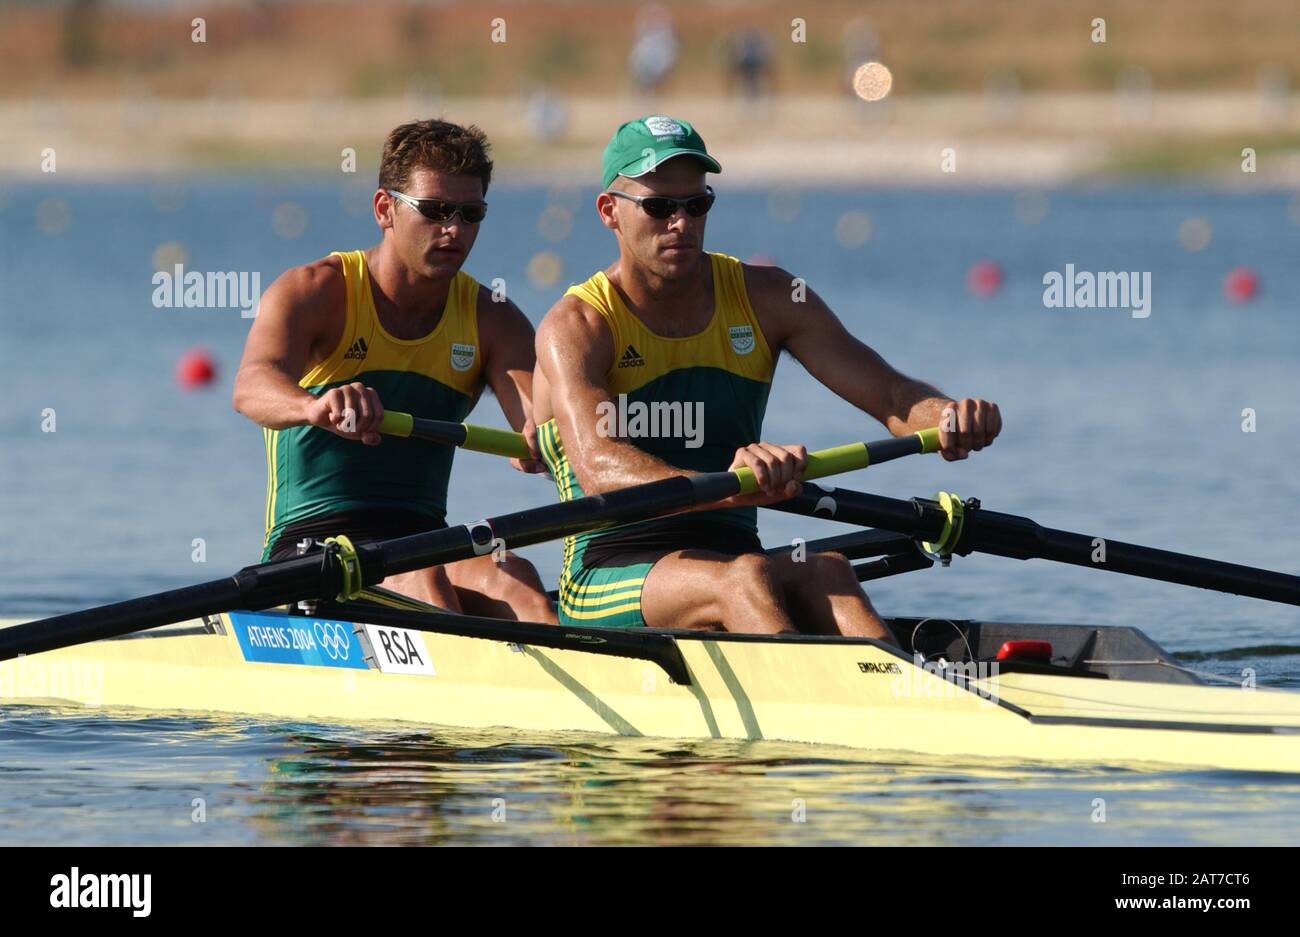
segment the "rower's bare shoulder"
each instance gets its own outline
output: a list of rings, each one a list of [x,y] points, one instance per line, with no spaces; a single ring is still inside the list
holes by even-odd
[[[604,318],[594,307],[576,295],[566,294],[557,301],[546,314],[539,328],[539,338],[543,330],[553,339],[561,339],[566,340],[577,337],[596,338],[602,334],[608,338],[609,330]]]
[[[269,305],[270,311],[291,317],[329,320],[344,310],[346,302],[346,283],[340,258],[333,254],[315,261],[289,268],[274,281],[263,296],[263,305]]]
[[[804,281],[792,273],[779,266],[741,263],[746,291],[756,312],[760,304],[765,307],[786,305],[792,302]]]
[[[341,340],[346,316],[346,284],[340,259],[334,255],[286,270],[264,291],[249,338],[247,354],[253,357],[260,355],[278,358],[287,353],[287,349],[300,349],[308,366],[317,363]]]
[[[779,345],[788,335],[793,319],[800,311],[800,303],[805,302],[811,292],[804,281],[792,273],[778,266],[742,263],[746,294],[769,343]]]
[[[506,297],[480,284],[476,299],[477,332],[484,359],[494,367],[524,367],[531,369],[534,363],[534,331],[531,323],[518,306]]]
[[[532,332],[532,325],[519,307],[506,296],[498,294],[485,285],[479,284],[476,300],[476,314],[480,332],[501,333],[517,333],[525,331],[531,336]]]
[[[546,314],[537,330],[538,359],[547,358],[554,360],[579,361],[594,370],[605,368],[612,362],[613,350],[612,336],[604,318],[596,309],[576,295],[567,294],[558,300]]]
[[[309,304],[336,303],[346,300],[346,281],[341,259],[336,255],[330,255],[311,262],[292,268],[285,273],[286,283],[294,297]]]

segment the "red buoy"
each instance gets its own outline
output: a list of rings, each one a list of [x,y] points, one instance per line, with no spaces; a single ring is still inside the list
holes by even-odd
[[[1260,287],[1259,275],[1256,271],[1248,267],[1241,266],[1233,269],[1226,276],[1223,282],[1223,289],[1225,297],[1234,303],[1244,303],[1249,301],[1257,295]]]
[[[175,374],[177,382],[184,390],[195,390],[209,386],[216,378],[216,368],[214,360],[208,351],[202,348],[193,348],[183,354],[177,363]]]
[[[1002,268],[995,261],[985,260],[974,264],[967,272],[967,287],[972,294],[982,297],[991,296],[999,290],[1003,282],[1004,276]]]

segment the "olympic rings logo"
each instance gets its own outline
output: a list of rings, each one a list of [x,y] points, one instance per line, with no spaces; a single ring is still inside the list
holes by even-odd
[[[346,660],[350,654],[350,634],[343,624],[336,622],[323,623],[318,621],[314,625],[314,633],[318,644],[331,660]]]

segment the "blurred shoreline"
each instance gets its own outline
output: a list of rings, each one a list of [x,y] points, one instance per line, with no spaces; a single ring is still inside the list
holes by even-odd
[[[500,180],[528,184],[589,184],[597,174],[601,149],[619,122],[646,113],[665,113],[693,120],[723,164],[727,183],[751,185],[781,183],[958,186],[1053,185],[1157,175],[1233,187],[1300,186],[1300,108],[1290,95],[1181,92],[1145,95],[1094,93],[898,96],[873,105],[847,95],[820,94],[788,95],[750,102],[726,96],[668,96],[422,97],[407,95],[373,99],[226,98],[0,99],[0,174],[34,179],[47,173],[49,152],[55,157],[56,176],[109,179],[201,170],[340,173],[351,150],[358,175],[373,174],[385,133],[403,121],[431,115],[482,126],[492,141]],[[1256,151],[1256,172],[1242,172],[1244,147]]]
[[[31,178],[56,170],[68,178],[107,179],[205,171],[323,175],[344,172],[345,150],[355,153],[355,174],[372,178],[385,133],[403,121],[434,116],[480,125],[492,139],[501,179],[528,184],[590,183],[596,176],[601,148],[619,122],[655,112],[692,120],[722,162],[729,185],[1040,186],[1155,178],[1241,188],[1300,186],[1300,108],[1293,90],[1300,72],[1300,23],[1293,0],[1177,0],[1026,3],[1021,0],[808,0],[793,7],[770,0],[687,1],[571,0],[555,3],[508,0],[497,10],[464,0],[373,0],[363,5],[304,0],[0,0],[0,174]],[[1247,147],[1255,153],[1255,172],[1242,172]]]

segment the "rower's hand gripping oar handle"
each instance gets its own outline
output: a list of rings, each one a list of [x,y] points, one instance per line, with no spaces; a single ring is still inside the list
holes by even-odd
[[[811,480],[865,468],[909,455],[939,452],[939,431],[936,426],[906,436],[873,442],[859,442],[812,452],[807,455],[807,464],[799,479]],[[759,487],[752,471],[747,466],[733,470],[740,480],[742,495],[758,492]]]
[[[416,438],[484,453],[526,460],[534,458],[521,434],[496,428],[414,417],[410,414],[397,411],[385,411],[380,426],[380,433],[401,437]]]

